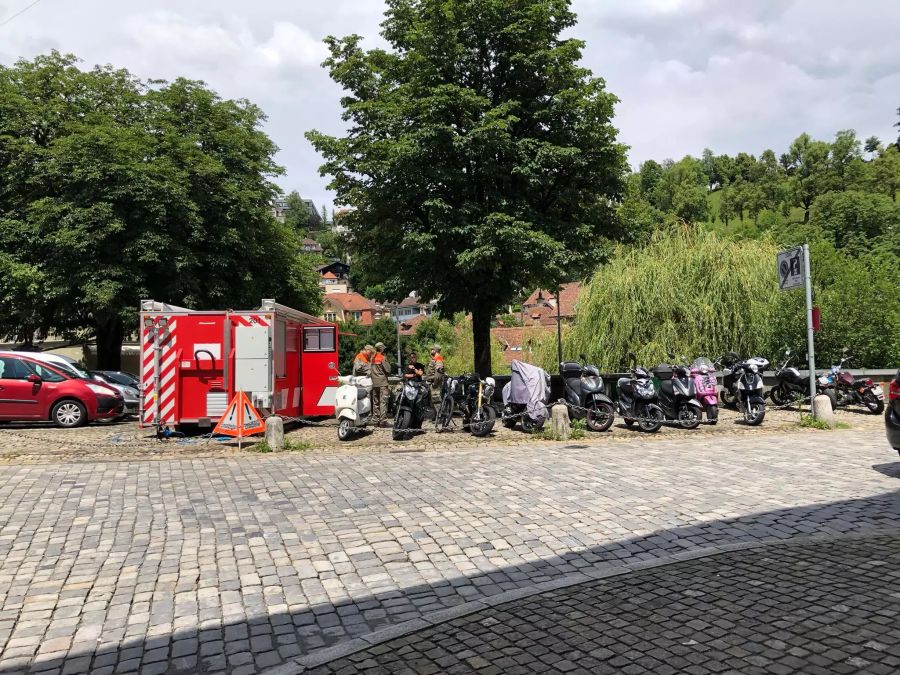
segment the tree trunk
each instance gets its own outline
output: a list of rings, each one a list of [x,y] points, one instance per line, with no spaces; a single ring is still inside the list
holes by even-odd
[[[486,377],[492,375],[491,370],[491,336],[490,332],[491,318],[491,312],[486,311],[482,308],[477,308],[472,311],[474,357],[475,371],[482,377]]]
[[[120,318],[114,317],[103,320],[97,320],[96,334],[98,362],[96,367],[100,370],[121,370],[121,350],[124,337],[124,327]]]

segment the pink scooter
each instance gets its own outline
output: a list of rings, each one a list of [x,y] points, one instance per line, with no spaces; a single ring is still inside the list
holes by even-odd
[[[704,357],[700,357],[693,362],[690,369],[695,397],[701,403],[706,414],[706,423],[713,425],[717,424],[718,412],[718,386],[715,374],[715,366],[710,360]]]

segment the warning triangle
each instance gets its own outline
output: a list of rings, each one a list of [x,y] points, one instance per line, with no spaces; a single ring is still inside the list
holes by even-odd
[[[260,414],[252,405],[245,392],[241,391],[235,394],[225,413],[220,419],[214,430],[213,434],[220,434],[239,438],[255,434],[264,433],[265,426]]]

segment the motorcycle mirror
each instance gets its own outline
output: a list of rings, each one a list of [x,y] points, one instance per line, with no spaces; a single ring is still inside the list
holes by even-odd
[[[583,353],[582,352],[579,356],[580,360],[583,362],[587,362],[587,358],[585,354]]]
[[[630,351],[626,353],[626,357],[629,363],[634,364],[636,365],[637,361],[636,355],[632,352]]]
[[[791,350],[789,349],[788,349],[784,351],[785,356],[789,356],[791,354]]]

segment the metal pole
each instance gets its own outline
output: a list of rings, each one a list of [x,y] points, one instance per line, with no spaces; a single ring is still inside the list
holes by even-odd
[[[810,406],[813,416],[815,416],[815,409],[813,402],[816,392],[815,356],[814,347],[813,312],[811,278],[810,268],[809,249],[808,244],[803,244],[803,251],[806,306],[807,322],[808,358],[809,377],[810,397]]]
[[[401,346],[400,321],[399,316],[395,316],[397,327],[397,360],[398,376],[402,371],[403,363],[402,365]]]
[[[558,284],[556,296],[556,311],[557,333],[557,340],[558,364],[560,364],[558,367],[561,373],[561,367],[563,356],[561,334],[561,320],[560,309],[561,301],[560,299],[562,286]]]

